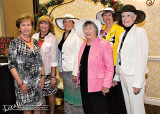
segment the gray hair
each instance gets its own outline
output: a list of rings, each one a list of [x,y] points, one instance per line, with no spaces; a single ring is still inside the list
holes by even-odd
[[[96,35],[98,35],[98,28],[94,22],[90,21],[86,21],[83,25],[83,29],[84,28],[88,26],[93,25],[93,26],[96,31]]]

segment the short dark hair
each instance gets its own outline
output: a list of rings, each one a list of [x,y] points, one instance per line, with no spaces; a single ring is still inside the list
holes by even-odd
[[[28,14],[23,14],[21,15],[20,15],[16,21],[16,26],[19,30],[20,26],[20,25],[22,21],[23,20],[27,19],[31,20],[31,22],[32,28],[34,26],[34,22],[33,17]]]
[[[112,11],[106,10],[108,11],[106,11],[102,14],[102,18],[104,14],[107,13],[112,13],[113,21],[116,21],[115,17],[116,19],[116,14]]]
[[[67,18],[66,19],[64,17],[63,22],[64,24],[64,20],[66,20],[67,19],[67,20],[71,20],[73,24],[75,24],[73,20]]]
[[[102,15],[102,16],[106,13],[112,13],[112,17],[113,15],[113,11],[110,11],[109,10],[105,11]]]
[[[88,26],[93,25],[96,31],[97,36],[98,34],[98,28],[94,22],[90,21],[86,21],[83,25],[83,28]]]

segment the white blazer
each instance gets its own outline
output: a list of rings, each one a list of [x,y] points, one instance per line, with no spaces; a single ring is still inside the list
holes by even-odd
[[[79,50],[81,46],[83,43],[83,39],[79,38],[77,35],[77,34],[73,28],[70,33],[64,43],[62,47],[62,51],[60,52],[59,50],[59,64],[60,66],[58,68],[60,72],[65,71],[72,71],[72,75],[77,76],[79,75],[77,75],[78,71],[78,56]]]
[[[44,37],[44,43],[42,44],[40,52],[42,56],[42,58],[44,65],[45,74],[47,75],[51,74],[51,67],[57,67],[58,65],[58,44],[57,39],[53,34],[49,33],[48,35]],[[36,39],[39,40],[39,34],[41,33],[36,33],[31,37]]]
[[[132,76],[134,76],[133,85],[133,87],[140,88],[142,88],[145,83],[145,75],[148,70],[147,70],[148,52],[148,39],[146,33],[144,29],[135,25],[130,29],[130,30],[127,35],[124,41],[124,43],[122,47],[120,55],[121,57],[121,68],[123,72],[127,75]],[[114,79],[114,80],[118,81],[119,72],[118,69],[118,65],[120,60],[118,56],[117,62],[116,73],[117,74]],[[123,32],[120,36],[119,40],[118,53],[119,55],[119,50],[122,38],[125,32]]]

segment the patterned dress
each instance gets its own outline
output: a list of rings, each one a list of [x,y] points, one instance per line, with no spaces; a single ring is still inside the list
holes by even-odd
[[[15,81],[15,87],[16,103],[20,104],[20,106],[18,108],[21,110],[32,110],[38,106],[39,106],[43,104],[42,97],[42,92],[40,89],[41,70],[41,68],[43,65],[42,60],[40,54],[38,41],[34,39],[33,40],[34,46],[32,51],[29,46],[24,43],[21,39],[17,38],[10,42],[8,55],[9,69],[16,68],[17,71],[21,79],[28,87],[28,93],[27,95],[23,94],[15,79],[14,83]]]

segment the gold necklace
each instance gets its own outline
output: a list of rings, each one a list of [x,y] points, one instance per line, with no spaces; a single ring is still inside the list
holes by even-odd
[[[44,38],[39,38],[39,41],[42,41],[40,42],[44,41]]]

